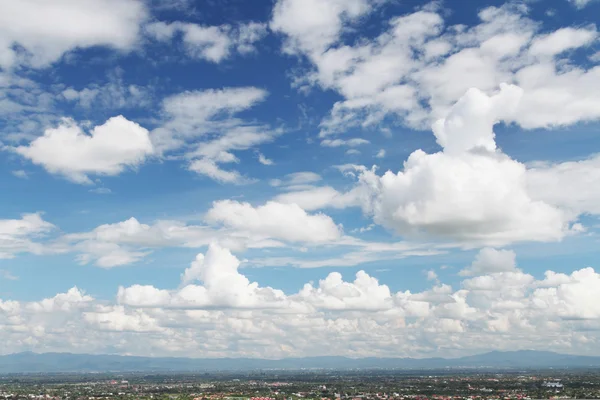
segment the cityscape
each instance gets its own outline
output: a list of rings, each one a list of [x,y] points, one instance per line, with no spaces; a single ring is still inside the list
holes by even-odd
[[[376,371],[258,371],[234,374],[230,373],[124,374],[99,373],[95,374],[10,375],[0,376],[0,399],[81,399],[141,399],[280,400],[410,400],[559,399],[600,399],[600,371],[492,371],[484,373],[472,371],[409,371],[380,370]]]

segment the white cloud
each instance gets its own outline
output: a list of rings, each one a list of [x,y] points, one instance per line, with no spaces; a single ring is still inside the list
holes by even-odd
[[[595,26],[587,29],[563,28],[557,30],[549,34],[536,37],[532,42],[529,50],[530,54],[540,57],[552,57],[568,50],[582,47],[591,44],[598,36]]]
[[[386,310],[393,307],[393,299],[389,288],[385,285],[380,285],[376,278],[373,278],[363,271],[358,271],[354,283],[344,282],[341,274],[336,272],[331,273],[324,279],[319,281],[318,287],[315,287],[311,284],[305,284],[296,297],[310,304],[318,309],[335,310]]]
[[[110,194],[112,193],[111,189],[104,187],[97,187],[99,188],[90,189],[89,192],[97,194]]]
[[[217,163],[237,163],[240,161],[231,151],[241,151],[246,150],[267,142],[274,140],[281,131],[271,131],[266,128],[262,129],[260,127],[246,126],[233,127],[216,139],[198,144],[196,150],[188,153],[186,156],[193,159],[189,169],[200,174],[206,175],[218,181],[225,183],[249,183],[251,180],[242,176],[236,171],[225,171],[218,167]]]
[[[600,155],[594,155],[585,160],[556,163],[538,163],[528,170],[527,179],[528,186],[532,197],[565,209],[573,213],[600,215]]]
[[[0,66],[8,68],[20,65],[29,65],[33,67],[44,67],[58,60],[66,53],[76,49],[95,46],[107,46],[121,50],[130,50],[137,42],[139,27],[146,17],[147,12],[142,1],[132,0],[60,0],[49,2],[41,2],[34,0],[4,0],[0,5]],[[14,44],[22,47],[23,51],[15,49]]]
[[[278,202],[288,204],[295,204],[306,210],[311,211],[328,207],[341,208],[341,209],[353,206],[360,206],[361,202],[356,191],[350,191],[346,193],[342,193],[329,186],[322,186],[320,187],[296,188],[292,191],[278,195],[273,199]]]
[[[253,22],[236,26],[227,25],[215,26],[203,26],[191,23],[177,22],[168,23],[162,22],[154,22],[145,26],[146,33],[151,37],[159,41],[171,41],[177,33],[181,33],[183,44],[187,53],[191,57],[219,63],[231,57],[233,53],[246,54],[255,51],[254,43],[262,39],[267,33],[265,24]]]
[[[142,286],[138,285],[126,288],[120,287],[117,297],[120,304],[137,307],[160,307],[207,308],[220,307],[253,309],[260,308],[280,308],[290,306],[282,291],[269,288],[260,288],[257,283],[252,283],[243,275],[238,272],[240,261],[226,249],[211,243],[206,254],[199,254],[191,265],[182,275],[182,288],[172,292],[158,289],[151,286]],[[202,285],[192,284],[196,281],[200,281]]]
[[[14,281],[19,280],[19,277],[15,275],[13,275],[10,271],[6,270],[0,270],[0,279],[8,280],[10,281]]]
[[[28,179],[29,177],[28,173],[26,171],[22,170],[16,170],[11,173],[16,177],[22,179]]]
[[[53,231],[56,227],[52,224],[42,219],[40,213],[34,214],[23,214],[21,219],[0,219],[0,259],[7,258],[13,258],[16,254],[23,253],[44,254],[53,252],[41,243],[35,241],[36,238],[40,238]]]
[[[93,297],[87,295],[76,287],[73,287],[65,293],[60,293],[53,297],[42,300],[43,301],[29,303],[28,308],[37,312],[51,313],[52,312],[61,311],[68,312],[74,309],[81,308],[94,301]]]
[[[386,154],[386,153],[385,149],[380,149],[376,155],[376,158],[385,158]]]
[[[258,153],[258,159],[260,164],[268,166],[274,165],[274,161],[271,159],[267,158],[264,154],[260,153]]]
[[[229,171],[222,169],[213,161],[209,159],[199,159],[191,162],[188,168],[189,170],[208,177],[216,181],[223,183],[242,184],[252,182],[236,171]]]
[[[93,84],[78,90],[73,87],[69,87],[63,90],[61,94],[65,101],[74,103],[83,108],[88,110],[94,107],[109,110],[131,108],[148,107],[151,103],[151,94],[149,89],[141,86],[130,84],[128,85],[124,83],[121,77],[117,74],[107,83],[103,85],[97,84]]]
[[[147,130],[139,125],[126,119],[121,115],[108,120],[102,125],[94,127],[88,136],[73,120],[64,119],[58,127],[46,130],[43,136],[37,138],[25,146],[19,146],[13,150],[35,164],[43,166],[49,173],[62,175],[73,182],[90,185],[92,181],[88,175],[118,175],[128,167],[134,168],[142,164],[148,156],[152,155],[154,150]]]
[[[366,214],[373,217],[375,222],[405,236],[442,239],[469,246],[500,246],[516,241],[553,241],[562,239],[565,235],[581,231],[581,226],[577,221],[578,216],[585,214],[597,215],[600,211],[597,206],[600,194],[593,189],[600,186],[600,169],[597,155],[581,161],[554,163],[533,162],[529,167],[509,157],[497,148],[493,128],[496,123],[512,121],[524,95],[521,89],[513,85],[501,85],[500,91],[490,97],[478,89],[470,89],[451,109],[447,117],[439,120],[433,126],[434,134],[443,151],[431,154],[418,149],[410,155],[399,172],[388,171],[381,176],[373,169],[355,165],[345,165],[337,167],[341,172],[358,181],[349,191],[341,192],[329,186],[316,187],[312,185],[295,188],[274,198],[278,202],[297,205],[307,210],[361,206]]]
[[[251,107],[264,100],[267,95],[266,91],[253,87],[223,88],[222,89],[186,92],[168,97],[163,101],[164,123],[151,132],[152,141],[158,151],[162,153],[185,149],[184,157],[191,160],[187,169],[223,183],[243,184],[254,181],[235,170],[221,168],[220,164],[229,163],[238,163],[239,159],[232,152],[248,150],[274,139],[284,131],[238,120],[234,115]]]
[[[365,14],[372,8],[367,0],[351,0],[347,1],[337,0],[326,1],[312,0],[281,0],[276,3],[273,12],[273,17],[269,27],[274,31],[285,33],[288,37],[287,47],[290,52],[299,50],[310,52],[316,52],[325,51],[332,44],[336,42],[345,22],[359,17]]]
[[[313,67],[308,71],[300,71],[296,86],[317,85],[323,88],[336,90],[344,99],[333,104],[329,117],[321,122],[321,137],[346,131],[353,126],[371,127],[382,121],[388,114],[396,115],[405,125],[422,130],[447,113],[450,107],[470,88],[475,87],[489,95],[502,82],[516,83],[526,91],[514,117],[514,122],[527,129],[569,125],[581,121],[600,119],[598,66],[583,67],[571,59],[568,50],[586,48],[598,38],[596,26],[564,27],[548,33],[538,33],[541,25],[527,17],[527,6],[510,4],[499,7],[488,7],[479,11],[479,23],[472,26],[445,26],[442,7],[431,7],[391,18],[385,31],[375,38],[359,37],[346,44],[345,31],[353,28],[357,18],[374,10],[373,2],[363,1],[341,2],[337,0],[321,1],[317,3],[292,0],[278,0],[270,26],[286,38],[285,51],[306,57]]]
[[[508,272],[516,270],[516,254],[510,250],[498,250],[491,248],[482,248],[471,265],[465,269],[461,270],[459,274],[463,276],[482,275],[500,272]]]
[[[310,282],[291,294],[249,280],[240,270],[240,261],[225,248],[212,244],[205,254],[200,254],[183,273],[181,286],[174,289],[137,285],[119,288],[116,303],[94,298],[76,287],[52,297],[35,302],[0,300],[0,339],[4,350],[67,351],[86,353],[116,353],[160,356],[239,357],[246,356],[275,358],[318,355],[417,357],[436,351],[440,356],[456,356],[491,350],[534,349],[597,355],[599,340],[597,326],[600,310],[595,299],[600,288],[600,274],[590,267],[565,274],[548,271],[545,279],[539,280],[519,270],[490,273],[463,280],[457,290],[434,279],[433,287],[422,292],[394,291],[365,272],[360,270],[353,281],[345,281],[339,273],[332,272],[315,284]]]
[[[564,276],[565,280],[554,287],[540,288],[536,289],[532,296],[532,302],[535,307],[553,315],[568,319],[596,319],[600,318],[600,305],[596,300],[598,293],[598,288],[600,284],[600,274],[595,272],[593,268],[586,268]]]
[[[271,201],[261,206],[254,207],[248,203],[242,203],[230,200],[216,201],[206,215],[206,220],[211,223],[219,223],[238,230],[245,231],[271,238],[294,242],[316,243],[333,241],[341,237],[341,230],[330,217],[323,214],[308,214],[296,204],[285,204]]]
[[[162,106],[166,119],[165,123],[159,128],[155,129],[152,133],[153,142],[159,149],[166,150],[177,148],[189,140],[223,128],[231,128],[231,123],[227,124],[229,118],[239,112],[250,108],[265,99],[267,93],[262,89],[251,87],[242,87],[238,88],[226,88],[218,90],[188,91],[164,98]]]
[[[282,179],[274,179],[270,181],[270,185],[274,187],[279,187],[288,190],[312,188],[314,183],[321,181],[322,177],[318,174],[314,172],[308,171],[303,171],[299,172],[288,174]]]
[[[369,141],[361,138],[354,138],[346,140],[338,139],[325,139],[321,141],[321,146],[328,147],[339,147],[343,146],[352,147],[356,147],[362,145],[369,144]]]
[[[87,240],[78,243],[74,246],[74,250],[80,252],[77,258],[78,264],[85,265],[93,261],[96,266],[106,269],[136,263],[140,261],[150,253],[147,251],[142,251],[134,250],[121,246],[117,243],[113,243],[100,241]]]
[[[490,98],[477,89],[470,89],[453,108],[447,118],[439,120],[433,127],[437,141],[443,148],[442,152],[428,154],[420,150],[413,152],[404,164],[404,170],[396,173],[388,171],[382,177],[367,169],[361,173],[359,183],[369,195],[361,197],[368,200],[363,206],[376,222],[404,235],[414,235],[425,234],[481,244],[502,244],[523,240],[551,241],[560,239],[564,236],[568,218],[566,214],[551,205],[532,199],[527,190],[526,181],[526,166],[497,151],[492,128],[495,122],[509,118],[521,95],[521,91],[515,86],[502,86],[500,92]]]
[[[427,276],[427,280],[432,281],[438,281],[438,277],[437,273],[433,270],[428,270],[426,274]]]
[[[593,2],[595,0],[567,0],[571,3],[577,8],[579,9],[583,9],[585,7],[589,4]]]
[[[158,220],[150,224],[142,223],[135,218],[131,218],[127,220],[111,224],[100,225],[91,231],[87,232],[67,234],[58,239],[65,249],[79,254],[76,259],[82,264],[92,263],[97,266],[104,268],[110,268],[139,262],[157,249],[172,247],[197,248],[203,247],[213,243],[225,246],[235,251],[241,251],[251,248],[274,248],[284,246],[281,242],[257,233],[225,228],[216,228],[211,226],[187,224],[181,221],[173,220]]]

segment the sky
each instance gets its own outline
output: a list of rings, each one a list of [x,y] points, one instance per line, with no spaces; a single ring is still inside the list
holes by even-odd
[[[159,356],[283,358],[321,355],[409,357],[455,357],[495,350],[531,349],[600,356],[600,33],[600,0],[499,1],[295,0],[242,1],[142,0],[0,0],[0,354],[28,351]]]

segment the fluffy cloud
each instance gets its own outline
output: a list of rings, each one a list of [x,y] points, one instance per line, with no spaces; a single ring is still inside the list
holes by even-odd
[[[516,269],[516,254],[511,250],[498,250],[491,248],[482,248],[470,266],[460,271],[460,275],[466,276],[473,275],[482,275],[499,272],[509,272]]]
[[[214,203],[212,208],[206,214],[206,221],[213,223],[219,223],[235,229],[286,241],[295,242],[316,243],[333,241],[341,237],[341,230],[330,217],[323,214],[310,215],[296,204],[285,204],[271,201],[261,206],[254,207],[248,203],[242,203],[230,200],[222,200]]]
[[[499,122],[509,123],[514,120],[525,92],[517,86],[502,84],[498,92],[490,96],[477,89],[469,89],[450,110],[446,117],[438,120],[432,126],[434,135],[442,151],[430,154],[420,150],[413,152],[404,163],[402,170],[396,173],[389,171],[379,176],[374,169],[356,165],[344,165],[338,167],[344,174],[357,180],[356,186],[343,193],[332,187],[308,185],[293,187],[273,198],[278,202],[297,205],[309,211],[330,207],[343,208],[360,206],[377,223],[406,237],[450,240],[470,246],[502,245],[516,241],[556,241],[573,232],[582,231],[576,218],[585,214],[598,215],[600,211],[597,206],[600,195],[594,188],[600,186],[599,157],[595,155],[584,160],[555,163],[534,162],[528,166],[513,159],[498,149],[495,140],[494,125]]]
[[[41,2],[34,0],[4,0],[0,6],[0,67],[7,68],[22,64],[38,67],[44,67],[57,60],[66,53],[75,49],[96,46],[108,46],[122,50],[130,50],[136,43],[140,24],[144,21],[147,13],[143,2],[136,0],[61,0],[50,2]],[[22,47],[22,51],[15,49],[15,45]]]
[[[600,318],[600,304],[596,301],[598,294],[598,288],[600,284],[600,274],[596,273],[593,268],[586,268],[578,271],[574,271],[571,275],[546,273],[546,280],[539,285],[544,286],[551,286],[536,289],[532,296],[532,301],[534,306],[559,317],[569,319],[596,319]],[[553,280],[556,284],[552,285]]]
[[[318,309],[333,310],[384,310],[392,308],[393,304],[393,299],[389,288],[385,285],[380,285],[378,281],[363,271],[358,271],[354,283],[344,282],[341,274],[336,272],[331,273],[324,279],[319,281],[319,286],[314,288],[312,284],[305,284],[296,297],[307,302]]]
[[[385,31],[375,38],[361,37],[350,44],[344,42],[347,30],[352,29],[356,19],[373,11],[375,2],[360,0],[345,2],[334,0],[307,2],[296,0],[279,0],[275,6],[271,23],[271,28],[285,36],[284,51],[305,56],[314,68],[296,79],[296,85],[318,85],[325,89],[334,89],[344,98],[333,106],[329,117],[322,121],[321,137],[344,131],[350,126],[369,126],[381,121],[389,114],[397,115],[403,123],[414,128],[422,129],[446,114],[451,105],[471,87],[476,87],[489,95],[501,82],[513,82],[522,87],[525,93],[513,120],[524,128],[561,126],[599,118],[598,67],[578,67],[569,57],[569,50],[586,48],[598,39],[596,26],[564,27],[549,33],[539,33],[540,25],[527,18],[527,6],[510,4],[482,9],[479,13],[480,23],[472,26],[445,26],[442,8],[431,7],[391,18]]]
[[[211,308],[218,307],[255,309],[264,307],[271,308],[281,308],[289,306],[282,291],[269,288],[260,288],[257,283],[252,283],[243,275],[238,272],[240,262],[230,251],[212,243],[208,249],[206,255],[199,254],[191,265],[182,275],[182,288],[173,292],[157,289],[151,286],[143,286],[137,285],[126,288],[120,287],[117,298],[120,304],[139,307]],[[200,281],[202,285],[192,284],[196,281]]]
[[[548,271],[544,279],[539,280],[519,270],[486,273],[463,281],[457,289],[438,282],[430,289],[416,293],[405,291],[394,292],[364,271],[358,272],[354,281],[345,281],[339,273],[333,272],[315,284],[310,282],[291,294],[250,281],[240,270],[240,261],[225,248],[212,244],[205,254],[200,254],[182,274],[182,286],[173,290],[139,285],[119,288],[115,304],[95,299],[77,288],[37,302],[0,301],[0,348],[103,353],[110,348],[119,353],[215,357],[219,356],[286,357],[302,355],[401,356],[420,356],[435,350],[441,355],[459,355],[475,351],[519,349],[550,349],[567,352],[597,354],[598,329],[591,329],[600,317],[600,310],[594,300],[600,288],[600,274],[590,267],[565,274]]]
[[[325,51],[332,44],[337,41],[344,22],[355,19],[367,13],[371,8],[370,2],[366,0],[353,0],[347,1],[335,0],[327,1],[311,0],[307,1],[293,0],[281,0],[275,4],[270,28],[275,31],[285,33],[288,37],[287,49],[289,52],[302,51],[313,53]]]
[[[548,241],[561,239],[565,233],[568,217],[564,212],[546,203],[532,199],[527,190],[526,167],[497,150],[492,129],[495,122],[509,119],[522,94],[518,86],[501,86],[500,92],[490,97],[476,89],[471,89],[458,101],[447,117],[436,122],[433,128],[438,143],[443,147],[443,151],[431,155],[419,150],[412,153],[404,164],[404,170],[397,173],[389,171],[382,176],[376,175],[374,171],[365,170],[361,173],[359,183],[369,195],[363,207],[371,214],[376,222],[404,235],[415,235],[424,234],[469,242],[499,244],[522,240]]]
[[[73,182],[91,185],[92,181],[88,175],[118,175],[128,167],[134,168],[142,164],[148,156],[152,155],[154,150],[150,139],[148,130],[122,116],[110,118],[102,125],[94,127],[88,136],[73,120],[64,119],[58,127],[46,130],[43,136],[37,138],[25,146],[19,146],[13,150],[37,165],[43,166],[50,173],[62,175]]]
[[[177,33],[181,33],[183,44],[187,53],[191,57],[219,63],[230,57],[234,51],[241,54],[251,53],[255,50],[254,43],[260,40],[266,35],[267,31],[264,24],[252,22],[235,26],[228,25],[214,26],[203,26],[191,23],[177,22],[168,23],[162,22],[155,22],[145,26],[147,34],[158,41],[171,41]]]

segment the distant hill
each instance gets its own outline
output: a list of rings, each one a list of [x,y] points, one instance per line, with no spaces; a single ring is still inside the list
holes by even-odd
[[[203,371],[232,371],[278,369],[296,370],[301,369],[421,369],[466,368],[524,369],[531,368],[541,369],[550,368],[600,368],[600,357],[567,355],[542,351],[520,351],[504,352],[494,351],[488,353],[451,359],[437,358],[364,358],[354,359],[343,357],[318,357],[292,358],[275,360],[244,358],[219,358],[215,359],[139,357],[110,355],[97,355],[62,353],[44,353],[40,354],[29,352],[0,356],[0,373],[41,373],[64,372],[180,372]]]

